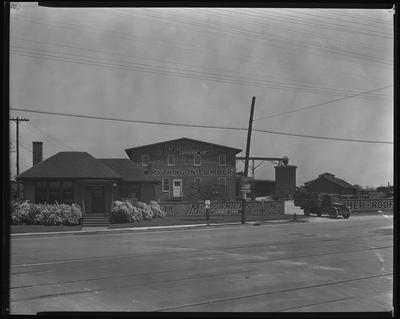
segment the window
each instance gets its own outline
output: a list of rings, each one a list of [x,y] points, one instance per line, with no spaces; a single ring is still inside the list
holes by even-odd
[[[61,182],[55,181],[50,181],[48,185],[49,191],[49,203],[53,203],[56,202],[54,201],[61,202],[60,183]]]
[[[175,155],[168,155],[168,166],[175,166]]]
[[[42,181],[40,182],[36,182],[35,189],[35,197],[36,203],[43,203],[47,201],[47,183]]]
[[[70,181],[63,181],[62,184],[62,202],[68,204],[72,204],[73,202],[73,183]]]
[[[162,178],[162,191],[165,192],[169,192],[170,186],[169,187],[170,183],[168,182],[170,182],[168,178],[164,178],[163,180]]]
[[[219,185],[221,185],[225,191],[226,189],[226,177],[219,177],[218,179]]]
[[[142,154],[142,166],[148,166],[149,160],[150,162],[150,155],[148,154]]]
[[[226,155],[224,154],[220,154],[219,157],[219,166],[226,166]]]
[[[194,183],[200,183],[201,182],[201,178],[200,177],[196,177],[195,179],[194,177]]]
[[[36,203],[55,203],[55,201],[60,203],[73,204],[73,181],[65,181],[61,182],[57,181],[38,181],[35,185],[35,199]]]
[[[194,166],[201,166],[201,154],[194,154]]]

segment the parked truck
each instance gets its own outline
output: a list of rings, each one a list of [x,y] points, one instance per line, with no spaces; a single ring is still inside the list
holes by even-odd
[[[318,216],[325,214],[332,218],[337,218],[340,214],[344,218],[349,218],[351,214],[351,210],[344,203],[340,202],[340,196],[336,194],[317,193],[305,192],[296,192],[294,195],[294,205],[299,207],[304,210],[304,215],[308,216],[311,214],[315,214]]]

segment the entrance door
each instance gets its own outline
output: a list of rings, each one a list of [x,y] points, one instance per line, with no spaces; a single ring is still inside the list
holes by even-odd
[[[90,188],[91,198],[91,212],[94,213],[104,213],[105,211],[105,191],[104,186],[94,186]]]
[[[182,180],[180,179],[173,179],[173,198],[181,198],[182,196]]]

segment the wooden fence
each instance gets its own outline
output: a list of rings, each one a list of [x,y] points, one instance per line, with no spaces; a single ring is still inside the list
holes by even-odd
[[[161,203],[158,204],[165,211],[167,216],[198,216],[205,215],[205,207],[204,203],[179,202],[173,203]],[[284,214],[284,201],[248,201],[246,204],[246,214],[255,216],[259,216],[275,214]],[[228,202],[211,202],[210,215],[228,216],[231,215],[240,215],[242,207],[242,201],[232,201]]]

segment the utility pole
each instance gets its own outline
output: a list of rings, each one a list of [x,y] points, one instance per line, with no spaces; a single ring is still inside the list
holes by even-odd
[[[17,170],[16,174],[19,175],[19,122],[28,121],[30,120],[25,118],[15,117],[17,118],[10,118],[10,121],[15,121],[16,123],[16,170]],[[17,198],[19,198],[20,194],[20,187],[18,180],[17,182]]]
[[[246,149],[245,163],[244,174],[244,179],[246,180],[248,176],[249,156],[250,151],[250,147],[252,128],[254,111],[255,101],[256,97],[253,96],[252,101],[249,120],[249,124],[248,131]],[[243,192],[242,197],[242,204],[241,219],[241,223],[244,224],[246,223],[246,194],[248,193]],[[248,181],[245,182],[248,183]]]

